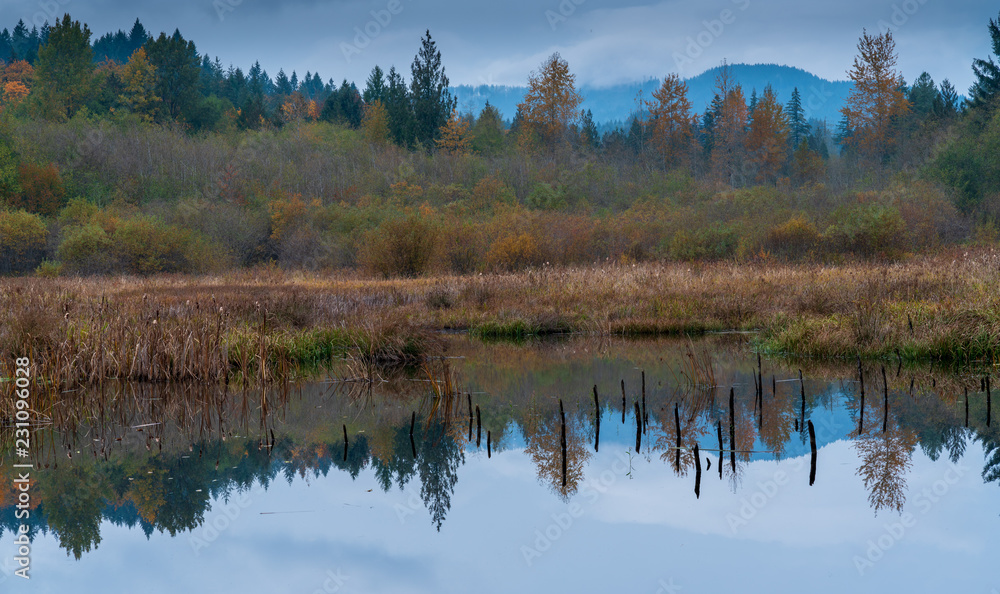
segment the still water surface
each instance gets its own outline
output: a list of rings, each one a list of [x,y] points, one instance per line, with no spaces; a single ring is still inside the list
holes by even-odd
[[[864,365],[865,406],[857,364],[794,364],[758,359],[734,340],[626,342],[579,339],[523,345],[489,345],[453,336],[446,358],[408,376],[374,384],[342,380],[356,370],[347,365],[324,378],[272,391],[125,385],[77,397],[78,409],[53,416],[56,426],[36,432],[31,581],[12,576],[14,514],[11,457],[4,458],[0,586],[3,592],[650,592],[1000,592],[995,556],[1000,547],[1000,434],[988,408],[983,370],[958,373],[884,363]],[[808,425],[811,421],[816,444],[814,470]]]

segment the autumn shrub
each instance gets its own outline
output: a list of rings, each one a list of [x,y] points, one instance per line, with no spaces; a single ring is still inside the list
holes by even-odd
[[[0,274],[18,274],[34,270],[43,259],[47,240],[48,232],[44,221],[37,215],[23,211],[6,211],[0,210]]]
[[[526,199],[526,205],[531,208],[545,210],[554,210],[564,208],[568,205],[566,191],[563,186],[543,182],[536,185],[529,194]]]
[[[55,215],[65,203],[66,194],[58,171],[54,165],[41,166],[29,163],[22,163],[18,168],[19,183],[21,190],[20,196],[11,200],[13,207],[22,208],[28,211],[46,216]]]
[[[102,227],[94,223],[89,223],[82,225],[65,228],[57,252],[57,258],[63,264],[65,272],[80,274],[97,274],[111,272],[114,267],[113,243],[111,238]]]
[[[437,245],[439,231],[436,225],[425,217],[412,214],[408,217],[389,220],[364,235],[359,255],[362,265],[366,270],[384,276],[416,277],[429,272]]]
[[[669,243],[669,254],[673,259],[689,261],[698,260],[714,260],[730,258],[735,254],[739,244],[739,233],[735,227],[723,224],[715,223],[701,228],[690,230],[681,229],[675,232]]]
[[[473,189],[471,197],[471,207],[477,210],[490,210],[499,205],[513,205],[516,201],[516,196],[513,190],[494,175],[488,175],[481,178],[476,184]]]
[[[794,260],[806,258],[809,254],[814,253],[819,244],[821,236],[816,226],[801,215],[796,215],[784,223],[773,227],[768,231],[764,239],[762,247],[773,256],[787,260]]]
[[[148,217],[136,217],[122,222],[111,237],[118,262],[117,268],[134,274],[147,275],[162,272],[198,272],[213,268],[212,260],[218,258],[218,254],[213,254],[209,246],[190,231],[168,226]],[[227,263],[215,261],[221,266]]]
[[[863,202],[837,208],[831,216],[831,224],[823,233],[823,245],[826,250],[838,254],[848,254],[869,259],[891,259],[900,257],[907,250],[906,224],[899,211],[896,207],[875,202]]]
[[[477,225],[467,221],[461,221],[456,218],[445,221],[441,231],[440,238],[441,259],[444,267],[453,272],[460,274],[470,273],[479,268],[482,263],[485,251],[483,243],[483,234],[481,228]]]
[[[526,232],[503,235],[493,242],[486,255],[486,266],[491,269],[505,271],[513,271],[542,264],[544,260],[536,238]]]

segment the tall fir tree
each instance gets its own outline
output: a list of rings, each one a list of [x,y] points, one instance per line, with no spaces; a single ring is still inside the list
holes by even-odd
[[[786,106],[785,111],[788,121],[789,132],[788,137],[793,150],[797,148],[799,144],[809,136],[810,130],[810,126],[805,116],[805,111],[803,107],[799,90],[795,87],[792,93],[791,98]]]
[[[427,29],[421,41],[421,46],[411,66],[410,91],[413,109],[414,123],[414,138],[427,149],[433,146],[456,106],[458,101],[450,95],[449,81],[441,61],[441,54]]]
[[[68,14],[50,30],[49,42],[40,50],[35,70],[36,86],[38,93],[40,111],[43,115],[56,119],[71,118],[87,101],[93,90],[93,80],[94,68],[90,43],[91,32],[87,26],[72,20]]]
[[[369,104],[378,101],[384,101],[386,92],[385,74],[377,64],[372,70],[366,82],[366,86],[362,96],[364,103]]]

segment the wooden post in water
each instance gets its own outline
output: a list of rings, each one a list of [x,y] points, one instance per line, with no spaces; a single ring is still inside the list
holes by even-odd
[[[735,476],[736,466],[736,457],[735,426],[735,415],[734,392],[734,388],[731,388],[729,403],[729,419],[730,425],[729,429],[730,453],[731,468]]]
[[[723,456],[724,448],[722,432],[721,423],[721,418],[717,422],[717,433],[719,449],[719,454],[718,469],[720,481],[722,479],[723,465]]]
[[[989,428],[991,424],[991,382],[990,377],[988,374],[985,379],[986,392],[987,396],[987,409],[986,424]]]
[[[565,488],[567,484],[567,448],[566,425],[563,403],[560,398],[559,402],[561,425],[561,442],[562,462],[561,466],[562,472],[562,486]]]
[[[800,368],[799,373],[800,384],[801,406],[800,419],[801,420],[797,421],[798,425],[798,430],[801,431],[802,429],[802,425],[804,422],[805,416],[805,396],[804,383],[802,371]]]
[[[637,400],[634,404],[634,409],[637,427],[636,440],[636,453],[639,454],[641,447],[642,423],[641,414],[639,404]]]
[[[969,408],[968,389],[966,386],[964,390],[965,410],[965,428],[968,428],[969,424]]]
[[[861,398],[860,405],[860,410],[858,434],[863,434],[864,418],[865,392],[864,385],[864,378],[862,364],[861,364],[860,355],[857,360],[858,365],[860,389]]]
[[[600,423],[601,421],[601,414],[598,395],[597,387],[595,383],[593,390],[595,409],[595,452],[599,452]]]
[[[348,437],[347,433],[346,424],[343,424],[343,431],[345,443],[344,450],[343,459],[346,463],[348,456]]]
[[[763,380],[762,371],[761,356],[759,352],[757,354],[758,370],[757,374],[760,381],[758,387],[758,395],[762,394],[763,387],[762,386]]]
[[[675,467],[678,472],[680,471],[680,455],[682,439],[681,438],[681,431],[679,417],[679,410],[678,403],[675,402],[674,416],[675,418],[676,442],[675,455]]]
[[[625,424],[626,420],[626,407],[627,409],[624,379],[621,380],[622,402],[622,423]]]
[[[808,422],[808,427],[810,439],[811,460],[810,473],[810,486],[813,486],[816,476],[817,454],[817,450],[814,426],[810,418]]]
[[[884,387],[884,404],[883,417],[882,432],[885,433],[887,429],[888,406],[888,387],[886,373],[884,364],[881,369],[882,371]]]
[[[414,437],[415,419],[416,414],[413,410],[411,417],[411,424],[409,432],[409,437],[411,445],[411,450],[414,460],[417,455],[416,450]],[[471,417],[470,419],[470,441],[471,439]]]
[[[487,448],[488,458],[491,458],[491,433],[488,429],[487,436]]]
[[[702,470],[701,466],[699,448],[697,443],[695,443],[694,448],[694,453],[696,473],[695,484],[695,489],[696,499],[700,497],[700,487]]]
[[[480,408],[477,404],[475,408],[476,410],[476,424],[477,428],[476,439],[477,448],[479,448],[481,443],[481,417]]]
[[[646,432],[647,427],[648,423],[648,417],[646,405],[646,389],[645,374],[644,369],[641,373],[642,399],[642,418],[643,432]]]
[[[467,393],[468,404],[469,418],[469,430],[468,439],[471,443],[472,438],[473,420],[473,411],[471,397],[471,393]]]

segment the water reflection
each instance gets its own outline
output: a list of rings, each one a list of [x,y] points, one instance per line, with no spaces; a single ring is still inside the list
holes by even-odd
[[[601,343],[577,341],[527,347],[485,346],[456,339],[453,354],[463,357],[386,382],[320,382],[255,391],[222,386],[114,385],[73,395],[47,413],[51,423],[35,432],[32,535],[54,533],[61,547],[78,559],[101,544],[101,522],[173,536],[199,527],[213,503],[279,481],[317,481],[335,471],[355,479],[370,469],[384,492],[419,486],[419,498],[437,532],[445,525],[467,456],[486,449],[486,433],[493,451],[521,450],[536,468],[538,480],[567,503],[580,493],[595,453],[606,448],[658,461],[677,480],[688,481],[696,499],[708,488],[713,469],[726,489],[740,492],[743,472],[751,462],[807,454],[812,433],[820,448],[838,440],[851,438],[859,475],[874,513],[899,513],[904,509],[913,454],[918,445],[933,461],[943,453],[957,463],[971,439],[982,442],[986,455],[983,480],[1000,482],[1000,436],[987,423],[990,415],[985,380],[924,369],[884,374],[880,368],[804,366],[803,371],[745,356],[745,350],[721,345],[695,359],[682,343]],[[15,529],[13,475],[5,460],[0,505],[0,531]],[[823,459],[814,455],[810,484],[823,482]],[[3,430],[4,452],[9,452],[9,429]],[[619,412],[616,391],[620,386],[623,400]],[[616,394],[604,402],[599,394]]]

